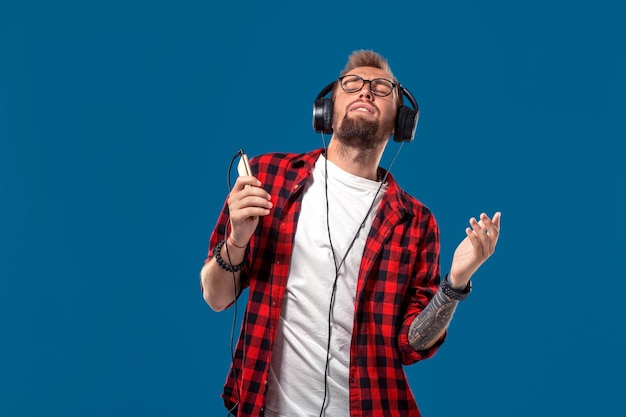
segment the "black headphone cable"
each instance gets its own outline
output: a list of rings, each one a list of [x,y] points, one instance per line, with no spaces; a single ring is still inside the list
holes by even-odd
[[[236,416],[238,414],[237,409],[241,399],[241,391],[240,384],[236,368],[234,364],[235,360],[234,347],[234,337],[238,312],[237,299],[239,290],[237,286],[236,274],[235,271],[231,271],[233,279],[233,289],[234,293],[233,308],[233,318],[231,327],[230,342],[231,365],[236,387],[237,397],[236,403],[228,410],[227,417],[231,415]],[[227,174],[227,183],[229,194],[232,190],[231,183],[231,177],[232,167],[235,159],[244,152],[240,150],[232,157]],[[229,249],[228,238],[225,243],[226,252],[229,264],[232,265]],[[243,330],[245,333],[245,326],[241,325]],[[228,226],[226,229],[226,233],[228,233]],[[230,216],[229,218],[229,225],[230,223]]]
[[[325,188],[326,214],[327,232],[336,272],[332,288],[331,296],[328,315],[328,333],[326,359],[324,374],[324,393],[323,402],[320,411],[319,417],[322,417],[326,406],[326,401],[328,393],[328,375],[330,356],[331,335],[332,323],[332,312],[334,308],[338,278],[340,269],[344,263],[349,253],[356,241],[361,230],[365,225],[370,214],[374,207],[377,198],[388,177],[392,166],[398,156],[404,142],[401,142],[393,157],[391,162],[382,179],[378,189],[366,214],[349,246],[338,265],[331,237],[329,215],[328,180],[328,167],[327,163],[328,159],[327,150],[324,133],[321,133],[324,148],[325,166]]]

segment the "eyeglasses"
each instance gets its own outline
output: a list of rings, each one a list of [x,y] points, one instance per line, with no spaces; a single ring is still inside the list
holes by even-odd
[[[383,78],[376,78],[372,80],[368,80],[364,79],[358,75],[346,75],[339,78],[342,89],[347,93],[356,93],[362,89],[366,82],[370,84],[370,90],[375,96],[384,97],[391,94],[396,84],[390,80]]]

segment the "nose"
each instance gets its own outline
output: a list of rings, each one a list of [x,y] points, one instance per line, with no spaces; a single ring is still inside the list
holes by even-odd
[[[369,80],[364,80],[364,83],[362,88],[360,91],[360,97],[371,99],[373,95],[371,92],[371,81]]]

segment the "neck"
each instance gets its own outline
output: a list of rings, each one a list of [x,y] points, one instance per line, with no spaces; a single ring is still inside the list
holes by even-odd
[[[378,170],[384,147],[369,149],[359,149],[345,146],[336,139],[331,139],[326,154],[326,158],[345,171],[357,176],[376,181],[379,180]]]

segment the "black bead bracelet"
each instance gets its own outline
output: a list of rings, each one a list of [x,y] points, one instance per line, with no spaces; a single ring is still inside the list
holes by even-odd
[[[224,261],[221,255],[221,250],[222,246],[226,243],[226,239],[218,243],[215,247],[213,252],[217,263],[221,268],[229,272],[236,272],[242,269],[244,265],[245,260],[241,262],[241,263],[237,265],[233,265]]]
[[[458,290],[453,288],[449,280],[448,274],[447,273],[440,285],[441,290],[448,296],[453,299],[458,300],[464,300],[470,293],[472,288],[471,279],[463,290]]]

